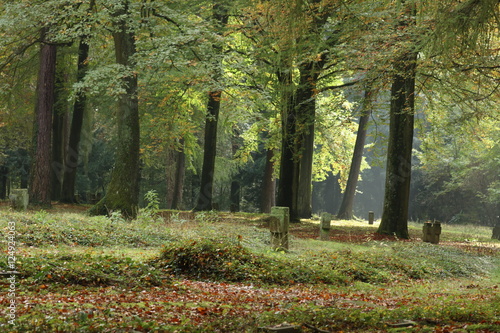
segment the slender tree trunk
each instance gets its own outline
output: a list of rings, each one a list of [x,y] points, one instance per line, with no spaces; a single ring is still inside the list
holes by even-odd
[[[320,212],[326,212],[331,214],[335,214],[338,210],[340,204],[341,198],[341,191],[339,183],[339,175],[338,173],[334,175],[332,172],[328,172],[326,179],[320,182],[315,182],[313,189],[313,207],[315,211]]]
[[[58,110],[57,107],[54,111],[52,129],[52,164],[51,183],[52,187],[51,192],[51,199],[55,201],[59,200],[61,195],[61,183],[64,173],[64,158],[63,154],[64,144],[64,131],[65,115],[59,112],[63,110]],[[60,98],[56,97],[56,101]]]
[[[120,211],[126,218],[133,219],[137,216],[138,211],[139,191],[140,165],[139,152],[140,138],[139,113],[137,91],[137,75],[131,72],[128,76],[124,77],[123,81],[126,92],[119,96],[117,106],[118,141],[115,157],[115,164],[111,174],[111,178],[105,197],[91,209],[90,214],[104,214],[115,210]],[[129,7],[129,1],[121,1],[122,6],[117,6],[114,15],[117,21],[115,25],[116,31],[113,35],[115,47],[116,62],[130,69],[133,65],[132,58],[135,53],[135,36],[128,25],[130,16]]]
[[[240,210],[241,186],[239,178],[240,176],[240,171],[233,176],[230,188],[230,212],[239,212]],[[239,132],[237,128],[233,128],[232,143],[232,153],[233,157],[236,155],[240,147],[239,138]]]
[[[415,81],[416,54],[412,53],[399,60],[399,71],[394,77],[391,90],[390,125],[389,139],[387,156],[386,180],[382,220],[377,232],[383,234],[393,235],[405,239],[409,238],[408,229],[408,213],[411,177],[411,164],[414,122],[414,103]]]
[[[185,167],[185,155],[182,148],[179,150],[172,148],[167,151],[166,177],[167,185],[167,209],[178,209],[182,203],[183,185],[184,181]],[[180,140],[181,145],[183,145],[183,139]]]
[[[52,115],[54,103],[55,72],[56,68],[56,45],[47,43],[45,39],[45,31],[41,31],[42,42],[40,50],[40,66],[37,87],[37,99],[35,115],[36,115],[35,128],[34,160],[31,171],[31,185],[29,189],[30,203],[34,205],[51,206],[51,143]]]
[[[176,169],[176,164],[177,151],[173,148],[169,147],[166,151],[165,175],[166,185],[166,209],[172,209],[172,205],[174,194],[174,189]]]
[[[408,228],[408,213],[411,178],[411,164],[413,137],[414,121],[415,84],[417,53],[412,50],[397,59],[394,66],[395,72],[391,89],[390,120],[390,125],[387,156],[386,179],[382,219],[377,232],[381,234],[395,235],[400,238],[409,239]],[[398,28],[402,31],[406,28],[415,26],[416,8],[414,4],[409,4],[406,9]]]
[[[264,213],[271,213],[271,207],[276,206],[276,181],[273,177],[274,171],[274,164],[273,160],[274,156],[274,152],[272,149],[268,149],[266,155],[266,161],[264,175],[262,191],[261,212]]]
[[[230,211],[233,212],[239,212],[240,210],[241,187],[239,180],[234,180],[231,182],[230,193]]]
[[[336,218],[343,219],[353,219],[353,208],[356,189],[359,177],[367,131],[367,126],[371,112],[371,91],[366,89],[364,98],[362,114],[359,120],[357,135],[353,155],[346,187],[341,205]]]
[[[305,112],[305,116],[309,119],[306,123],[306,132],[301,135],[301,149],[300,153],[298,178],[297,203],[297,210],[299,218],[309,219],[312,215],[312,174],[314,145],[314,128],[315,106],[316,104],[314,99],[306,102],[307,105],[303,105],[301,108],[301,113]]]
[[[61,202],[72,203],[76,203],[75,194],[75,188],[80,147],[81,136],[87,100],[86,95],[82,92],[78,92],[73,108],[73,113],[72,117],[70,134],[68,146],[65,156],[65,172],[62,187]],[[78,54],[78,69],[77,80],[80,81],[84,78],[88,69],[89,45],[85,38],[80,39]]]
[[[193,209],[196,211],[206,211],[212,209],[213,199],[213,187],[215,166],[217,137],[217,127],[221,101],[220,103],[222,92],[220,91],[209,92],[209,100],[207,108],[207,114],[205,126],[204,143],[204,150],[202,172],[201,177],[200,192],[198,198],[196,207]]]
[[[300,68],[300,84],[297,90],[296,105],[299,122],[298,127],[299,145],[300,143],[299,154],[299,168],[297,184],[298,184],[297,195],[297,210],[299,218],[310,218],[312,215],[312,174],[314,147],[316,104],[315,92],[318,78],[324,63],[324,58],[319,61],[310,62],[303,64]]]
[[[59,49],[56,62],[56,77],[55,94],[52,131],[52,187],[51,196],[52,200],[56,201],[60,200],[62,191],[62,186],[65,170],[65,154],[67,142],[67,136],[68,128],[67,124],[68,116],[68,96],[66,92],[67,81],[66,76],[66,65],[64,62],[64,50],[62,46],[58,46]]]
[[[173,209],[181,209],[182,204],[184,184],[185,174],[185,162],[184,143],[182,139],[181,140],[182,147],[181,150],[177,152],[176,167],[175,179],[172,202],[171,207]]]
[[[8,174],[8,167],[4,166],[0,166],[0,200],[4,200],[7,198],[7,194]]]
[[[290,221],[299,221],[296,202],[298,186],[297,182],[298,162],[296,154],[297,150],[296,137],[296,123],[297,119],[296,110],[294,106],[294,84],[293,86],[291,67],[285,66],[285,69],[278,72],[278,78],[282,91],[281,100],[282,104],[281,109],[281,135],[282,133],[280,168],[277,197],[276,202],[277,206],[285,207],[289,207],[290,215]]]
[[[217,141],[217,128],[222,94],[222,90],[210,91],[208,95],[207,113],[204,138],[204,151],[200,190],[196,205],[194,211],[207,211],[212,209],[213,201],[213,188]],[[213,15],[214,21],[218,23],[221,28],[227,25],[228,17],[227,8],[220,4],[215,4],[213,8]],[[220,60],[216,60],[215,71],[212,78],[216,81],[222,76]],[[219,44],[213,46],[217,58],[222,52],[222,48]]]

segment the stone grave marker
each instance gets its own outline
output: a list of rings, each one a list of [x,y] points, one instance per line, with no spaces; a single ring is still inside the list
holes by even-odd
[[[289,207],[271,207],[271,215],[272,217],[269,222],[269,226],[271,234],[271,245],[272,249],[278,251],[285,250],[289,250],[289,239],[288,235],[289,227]]]

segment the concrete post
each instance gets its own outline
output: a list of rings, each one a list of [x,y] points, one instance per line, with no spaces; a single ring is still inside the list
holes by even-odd
[[[322,213],[320,223],[320,240],[324,241],[329,240],[329,236],[331,227],[331,214],[327,213]]]
[[[442,230],[440,222],[425,222],[423,226],[423,236],[422,241],[427,242],[434,244],[438,244],[439,243],[440,235]]]
[[[272,249],[277,251],[289,249],[289,240],[288,235],[290,215],[289,214],[289,207],[271,207],[271,216],[273,217],[270,221],[269,225],[271,234],[271,245]]]
[[[28,191],[27,189],[13,189],[12,191],[11,189],[11,193],[9,196],[12,209],[13,208],[17,210],[26,210],[28,206],[29,202],[29,198]]]
[[[374,223],[374,213],[373,211],[369,211],[368,216],[369,225],[373,225]]]
[[[430,241],[433,244],[438,244],[440,239],[440,235],[442,230],[440,222],[434,222],[432,228],[432,237]]]

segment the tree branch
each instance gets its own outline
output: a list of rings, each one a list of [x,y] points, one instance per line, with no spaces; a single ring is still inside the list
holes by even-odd
[[[327,86],[320,89],[319,88],[319,92],[323,92],[328,90],[332,90],[339,89],[355,85],[363,81],[363,79],[358,79],[360,80],[356,80],[349,82],[343,83],[345,84]]]

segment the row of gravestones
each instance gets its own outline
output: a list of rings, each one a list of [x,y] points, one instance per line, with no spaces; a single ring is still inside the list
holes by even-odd
[[[288,207],[272,207],[271,214],[269,221],[269,226],[271,234],[271,247],[275,250],[288,250],[289,246],[289,241],[288,232],[290,220]],[[13,189],[9,196],[11,207],[17,210],[26,210],[29,203],[28,189]],[[441,224],[438,222],[426,222],[423,226],[423,236],[422,241],[438,245],[441,232]],[[320,227],[320,240],[328,240],[330,232],[332,215],[324,212],[321,216]],[[496,239],[500,240],[500,218],[499,221],[493,229],[492,239]],[[369,213],[369,224],[373,224],[374,218],[374,214],[371,210]]]
[[[272,207],[269,219],[269,227],[271,235],[271,245],[272,249],[277,251],[289,249],[289,225],[290,221],[289,216],[289,207]],[[422,229],[423,234],[422,241],[437,245],[439,242],[442,229],[441,223],[436,221],[437,222],[425,222]],[[329,240],[331,225],[332,215],[328,213],[322,213],[320,223],[319,240]],[[500,219],[495,228],[494,226],[492,238],[500,240]],[[374,217],[374,213],[370,211],[369,214],[369,224],[373,224]]]

